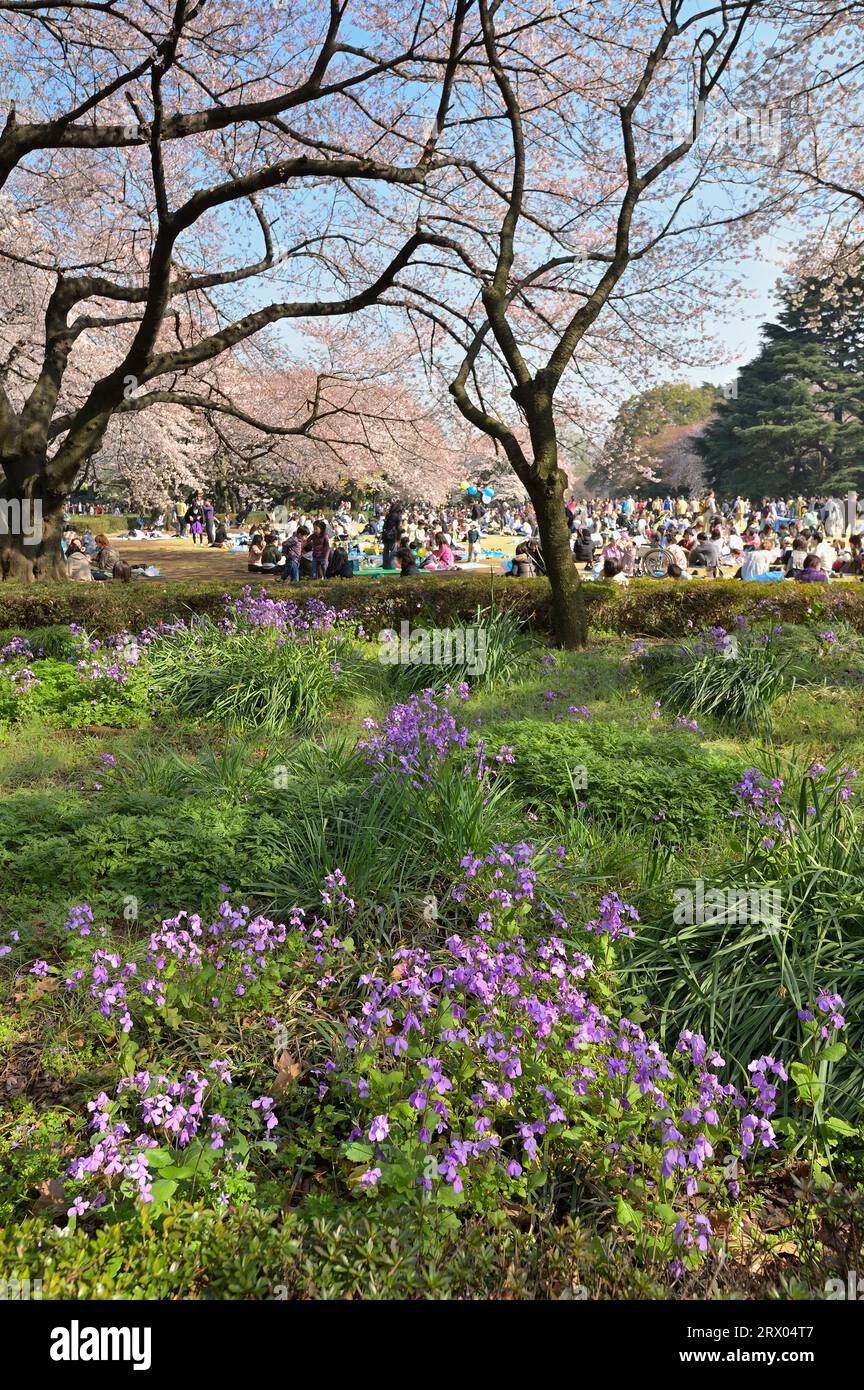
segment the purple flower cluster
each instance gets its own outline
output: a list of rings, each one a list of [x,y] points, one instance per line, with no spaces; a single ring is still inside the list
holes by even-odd
[[[733,789],[738,799],[748,813],[756,818],[760,826],[775,830],[783,836],[788,835],[788,825],[786,816],[780,811],[779,807],[785,783],[783,779],[778,777],[766,778],[758,768],[749,768]],[[730,813],[735,817],[744,814],[741,810]]]
[[[684,731],[699,734],[701,731],[696,720],[687,720],[686,716],[681,715],[676,717],[674,727]]]
[[[254,595],[251,586],[245,586],[239,598],[233,599],[228,594],[224,595],[226,614],[223,625],[227,631],[269,629],[294,638],[308,638],[315,634],[329,634],[340,624],[350,619],[350,610],[344,609],[338,610],[317,597],[309,598],[301,604],[290,598],[271,598],[264,588]]]
[[[205,929],[198,915],[184,912],[164,921],[149,937],[142,960],[124,959],[120,954],[99,949],[91,951],[87,964],[73,969],[65,981],[68,992],[85,985],[100,1014],[109,1021],[116,1020],[125,1034],[134,1028],[135,997],[144,1006],[163,1010],[173,984],[183,985],[209,967],[223,982],[223,990],[240,999],[262,978],[270,962],[279,961],[287,942],[308,939],[314,964],[321,967],[349,948],[325,919],[317,918],[308,926],[303,909],[294,908],[286,925],[252,913],[248,907],[234,908],[227,899],[220,906],[217,921]],[[350,916],[355,905],[344,891],[345,880],[339,868],[326,878],[321,897],[325,905],[333,903]],[[86,938],[95,930],[91,908],[86,903],[71,910],[64,929]],[[322,986],[333,981],[333,975],[325,972],[317,982]],[[212,995],[211,1008],[220,1008],[220,996]]]
[[[362,1004],[350,1017],[344,1039],[347,1061],[330,1060],[319,1072],[319,1097],[335,1094],[346,1101],[352,1123],[347,1143],[366,1138],[371,1146],[359,1183],[364,1191],[380,1187],[397,1153],[415,1155],[418,1185],[429,1192],[436,1178],[460,1195],[469,1178],[494,1178],[502,1189],[521,1180],[526,1169],[550,1158],[559,1140],[587,1112],[627,1117],[628,1139],[605,1145],[622,1183],[638,1170],[691,1198],[696,1193],[716,1150],[717,1132],[744,1108],[754,1111],[740,1126],[742,1153],[758,1139],[764,1147],[774,1142],[768,1118],[777,1097],[769,1076],[786,1077],[780,1064],[766,1057],[753,1064],[749,1103],[732,1083],[722,1084],[715,1073],[726,1064],[699,1034],[683,1033],[678,1048],[691,1066],[676,1076],[658,1044],[626,1017],[614,1022],[589,998],[594,966],[589,955],[570,949],[556,932],[530,943],[518,933],[496,938],[493,912],[513,905],[513,893],[498,889],[496,871],[529,871],[522,897],[538,912],[529,846],[494,856],[465,858],[466,879],[492,868],[489,908],[480,913],[474,935],[450,935],[443,956],[415,947],[397,951],[392,970],[371,970],[360,977]],[[613,893],[602,902],[597,927],[614,939],[631,931],[626,919],[638,920],[636,912]],[[679,1243],[690,1248],[688,1219],[684,1219]],[[710,1228],[697,1221],[692,1231],[710,1236]],[[673,1095],[684,1095],[680,1112],[673,1112]]]
[[[92,639],[73,626],[69,629],[80,638],[69,661],[76,669],[80,680],[94,684],[104,682],[120,686],[126,684],[132,672],[139,664],[142,652],[140,642],[125,631],[108,638],[104,644],[98,639]]]
[[[0,648],[0,679],[6,680],[11,686],[14,694],[22,696],[41,683],[29,664],[35,658],[30,644],[26,639],[16,636]]]
[[[634,933],[628,921],[639,921],[639,915],[635,907],[622,901],[616,892],[603,897],[600,903],[598,917],[587,924],[587,930],[599,936],[607,937],[613,942],[625,937],[633,939]]]
[[[533,865],[534,849],[526,841],[512,845],[504,844],[495,845],[485,856],[465,855],[460,862],[465,878],[451,889],[451,895],[455,902],[464,902],[471,881],[489,872],[494,884],[488,893],[488,902],[496,904],[505,910],[523,902],[534,902],[537,875]],[[491,922],[488,912],[481,915],[478,925],[483,929]]]
[[[197,1070],[188,1070],[180,1081],[144,1070],[123,1078],[116,1087],[116,1100],[112,1101],[104,1090],[87,1105],[91,1116],[89,1126],[96,1138],[89,1153],[72,1161],[65,1175],[74,1180],[113,1186],[117,1182],[129,1184],[143,1203],[151,1203],[153,1175],[147,1151],[158,1149],[161,1143],[182,1149],[201,1133],[209,1130],[210,1149],[220,1150],[231,1127],[220,1112],[205,1110],[205,1101],[211,1088],[216,1082],[231,1087],[231,1077],[224,1062],[212,1061],[208,1066],[217,1074],[214,1081]],[[98,1191],[91,1199],[77,1198],[68,1215],[79,1215],[91,1207],[98,1208],[106,1202],[106,1192]],[[116,1112],[135,1120],[135,1108],[140,1129],[134,1139],[127,1118],[118,1118]]]
[[[357,748],[366,755],[367,764],[376,769],[376,781],[389,773],[407,781],[417,790],[433,784],[435,777],[453,753],[464,755],[462,774],[482,782],[493,764],[513,763],[512,748],[502,747],[490,758],[489,750],[483,739],[471,744],[471,730],[457,719],[457,708],[468,699],[469,687],[464,681],[457,687],[446,686],[441,696],[429,689],[414,695],[407,702],[394,705],[388,712],[382,725],[369,718],[362,723],[366,734],[358,740]]]
[[[825,1041],[830,1037],[832,1031],[840,1031],[845,1027],[846,1021],[841,1011],[845,1006],[842,997],[837,993],[823,990],[816,999],[816,1007],[818,1011],[828,1022],[817,1021],[812,1009],[803,1009],[798,1011],[798,1018],[805,1022],[816,1022],[818,1035]]]

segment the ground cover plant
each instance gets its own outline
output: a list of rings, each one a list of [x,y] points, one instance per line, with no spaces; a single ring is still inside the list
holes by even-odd
[[[77,624],[6,634],[0,658],[0,868],[2,872],[0,1078],[8,1102],[0,1127],[0,1268],[5,1278],[42,1278],[45,1297],[578,1297],[819,1296],[860,1248],[862,998],[860,769],[861,657],[855,627],[817,611],[792,624],[766,611],[681,640],[601,636],[584,655],[561,654],[525,622],[483,603],[451,620],[488,632],[491,669],[472,679],[458,653],[449,667],[381,660],[387,641],[347,606],[244,591],[221,598],[218,609],[97,635]],[[727,657],[722,638],[767,623],[779,684],[752,697],[749,645]],[[729,718],[736,681],[746,697]]]

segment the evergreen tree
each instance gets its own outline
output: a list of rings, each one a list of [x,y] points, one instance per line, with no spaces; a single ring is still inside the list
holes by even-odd
[[[727,494],[837,494],[853,488],[864,492],[864,281],[858,274],[837,282],[810,277],[783,291],[778,323],[763,326],[764,344],[756,358],[739,372],[736,395],[718,405],[717,414],[695,444],[714,487]]]

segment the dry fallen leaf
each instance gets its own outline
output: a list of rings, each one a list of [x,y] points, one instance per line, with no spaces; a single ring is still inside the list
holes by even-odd
[[[302,1069],[299,1063],[294,1060],[288,1051],[283,1051],[276,1060],[277,1075],[270,1089],[274,1098],[278,1098],[283,1095],[302,1073]]]
[[[40,1183],[38,1188],[40,1195],[36,1200],[32,1208],[32,1214],[46,1214],[65,1211],[69,1205],[69,1199],[66,1194],[64,1183],[59,1179],[52,1179]]]

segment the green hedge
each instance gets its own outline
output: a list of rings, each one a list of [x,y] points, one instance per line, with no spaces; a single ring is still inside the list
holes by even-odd
[[[646,636],[677,636],[718,623],[727,627],[736,614],[760,615],[777,613],[785,621],[845,618],[855,629],[864,633],[864,586],[850,582],[830,587],[703,580],[688,583],[646,580],[633,582],[625,589],[601,582],[584,585],[591,629]],[[514,580],[500,575],[470,573],[409,579],[363,579],[305,582],[298,587],[271,582],[262,586],[281,596],[323,598],[341,608],[347,606],[370,633],[408,620],[415,624],[444,625],[455,620],[470,620],[477,607],[495,603],[524,617],[531,627],[551,633],[550,590],[545,579]],[[100,636],[123,629],[138,630],[155,623],[196,614],[221,615],[223,594],[239,594],[243,581],[181,583],[138,579],[129,584],[0,584],[0,631],[25,631],[75,622]]]
[[[549,590],[545,580],[515,581],[472,574],[405,579],[363,579],[304,582],[299,586],[284,585],[276,581],[252,583],[253,593],[263,588],[276,597],[304,601],[312,596],[351,611],[370,633],[408,620],[415,624],[433,621],[440,625],[459,619],[471,619],[478,605],[488,606],[491,600],[521,613],[532,626],[548,630],[550,622]],[[127,585],[110,583],[13,585],[0,583],[0,633],[76,623],[99,636],[125,629],[136,631],[149,625],[195,614],[222,616],[224,594],[238,595],[245,586],[243,581],[183,583],[138,579]]]
[[[84,513],[71,515],[69,523],[81,534],[88,528],[96,535],[100,532],[110,536],[124,534],[134,528],[139,516],[149,517],[151,511],[145,510],[138,513],[125,513],[121,515],[105,514],[100,515]]]
[[[413,1221],[379,1203],[329,1204],[312,1202],[280,1216],[254,1208],[219,1213],[183,1204],[156,1224],[139,1212],[124,1222],[71,1232],[40,1218],[26,1218],[13,1229],[0,1230],[0,1279],[42,1281],[39,1293],[43,1300],[248,1300],[539,1299],[562,1298],[581,1281],[596,1297],[663,1297],[664,1287],[636,1269],[618,1247],[608,1252],[569,1218],[522,1231],[504,1213],[464,1221],[431,1210]]]

